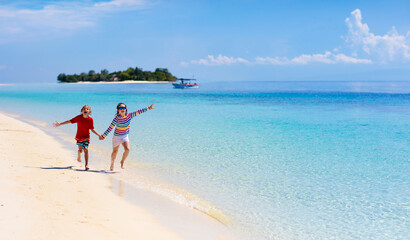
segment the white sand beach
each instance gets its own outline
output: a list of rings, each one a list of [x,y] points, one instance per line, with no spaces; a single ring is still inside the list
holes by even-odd
[[[182,236],[162,222],[146,208],[132,204],[113,193],[110,181],[106,174],[83,171],[82,165],[76,163],[73,158],[73,152],[64,148],[59,142],[39,129],[29,124],[22,122],[4,114],[0,114],[0,214],[0,231],[2,235],[1,239],[204,239],[204,238],[203,232]],[[205,239],[227,239],[221,236],[209,237],[205,235]],[[198,238],[185,237],[196,235],[203,235]],[[198,227],[206,231],[206,226],[198,225]],[[175,218],[180,217],[177,212],[173,212]]]
[[[134,83],[138,84],[145,83],[154,83],[152,84],[159,83],[172,83],[168,81],[142,81],[130,80],[126,80],[124,81],[111,81],[103,82],[105,81],[95,82],[72,82],[74,83],[66,82],[62,82],[59,84],[125,84]]]

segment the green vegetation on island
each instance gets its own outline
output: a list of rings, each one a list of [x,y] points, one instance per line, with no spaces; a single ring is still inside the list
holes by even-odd
[[[57,78],[58,81],[64,83],[87,82],[111,82],[131,80],[136,81],[169,81],[171,82],[176,81],[177,77],[174,76],[169,72],[167,68],[156,68],[155,72],[148,71],[144,71],[140,68],[136,67],[135,69],[131,67],[124,71],[120,71],[109,73],[108,69],[103,69],[99,74],[93,70],[89,70],[88,74],[84,72],[80,74],[67,75],[63,73],[60,73]]]

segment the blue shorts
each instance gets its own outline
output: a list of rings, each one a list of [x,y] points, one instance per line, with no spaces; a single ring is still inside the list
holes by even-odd
[[[77,141],[77,145],[82,147],[83,149],[86,148],[88,149],[89,141],[87,140],[83,141]]]

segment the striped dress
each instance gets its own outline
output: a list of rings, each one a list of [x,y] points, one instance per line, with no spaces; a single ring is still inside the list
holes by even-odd
[[[114,118],[107,130],[102,134],[103,139],[104,138],[109,134],[111,130],[115,127],[114,134],[114,136],[124,136],[128,134],[129,133],[130,123],[132,118],[137,116],[149,110],[152,110],[148,107],[147,107],[128,114],[126,116],[122,117],[118,115]]]

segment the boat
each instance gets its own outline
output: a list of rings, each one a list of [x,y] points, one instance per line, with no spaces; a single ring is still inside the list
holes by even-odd
[[[198,84],[196,83],[191,83],[191,81],[196,81],[196,79],[194,78],[189,79],[185,78],[180,78],[176,80],[177,81],[171,84],[175,87],[174,88],[182,89],[189,88],[199,88]]]

